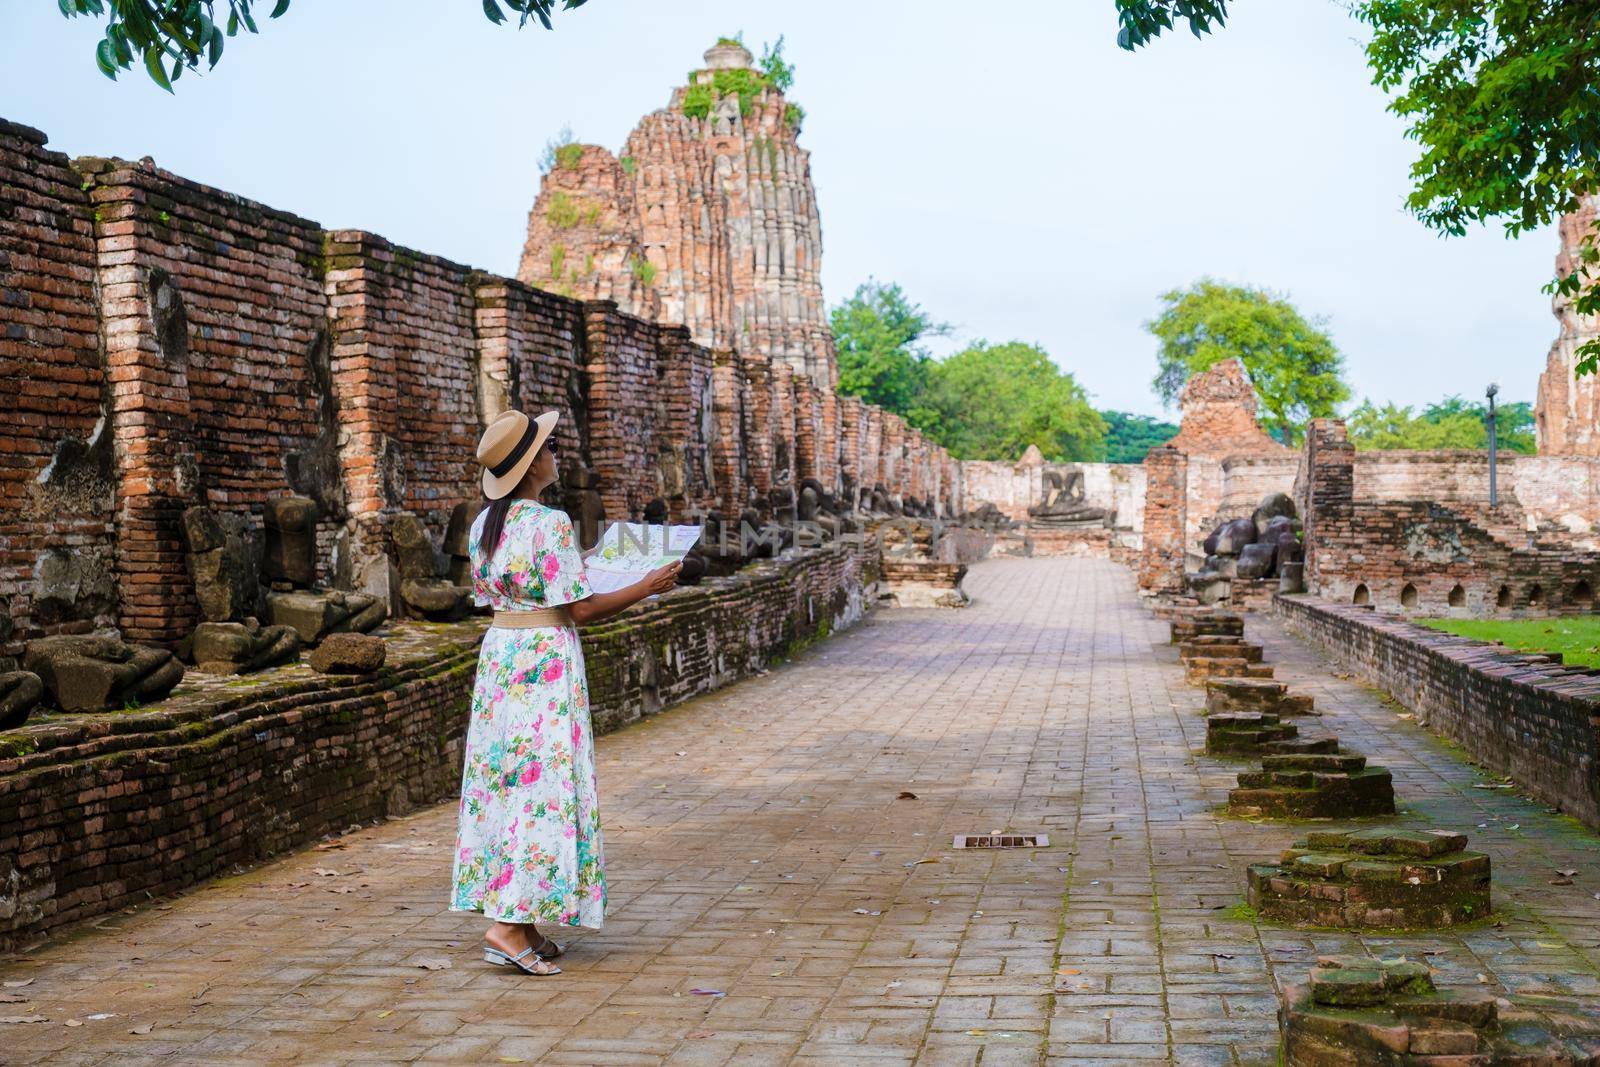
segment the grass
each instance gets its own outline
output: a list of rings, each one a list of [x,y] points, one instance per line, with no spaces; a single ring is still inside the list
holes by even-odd
[[[1502,643],[1517,650],[1562,654],[1564,663],[1600,668],[1600,614],[1555,618],[1506,620],[1476,619],[1425,619],[1415,620],[1423,626],[1469,638]]]

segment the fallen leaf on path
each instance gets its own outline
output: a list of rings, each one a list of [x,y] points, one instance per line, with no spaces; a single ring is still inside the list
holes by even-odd
[[[1575,883],[1571,877],[1561,876],[1556,878],[1550,879],[1548,884],[1553,885],[1571,885]]]
[[[151,1033],[154,1024],[146,1023],[131,1028],[128,1032],[135,1035],[145,1035]]]
[[[69,1018],[64,1021],[64,1024],[68,1027],[81,1027],[85,1024],[83,1021],[75,1018]]]
[[[973,1028],[965,1031],[966,1034],[974,1036],[981,1036],[987,1033],[986,1029],[977,1028]]]
[[[715,1031],[699,1030],[688,1032],[685,1036],[689,1039],[703,1039],[715,1036]]]
[[[377,1018],[386,1018],[390,1016],[395,1012],[392,1008],[378,1013]]]
[[[3,982],[4,988],[21,988],[32,984],[36,979],[29,978],[18,980],[8,980]]]
[[[902,791],[897,794],[897,799],[910,799],[912,800],[919,799],[915,793],[908,791]]]
[[[523,1063],[527,1061],[521,1058],[505,1056],[499,1057],[498,1062],[505,1063]]]
[[[30,999],[25,995],[9,993],[0,994],[0,1004],[7,1003],[25,1003]]]
[[[689,991],[692,995],[720,997],[727,995],[723,991],[711,989],[693,988]]]
[[[307,882],[296,882],[294,883],[287,883],[286,888],[296,889],[309,887],[311,883]]]
[[[1082,973],[1080,969],[1067,967],[1069,968],[1060,968],[1055,972],[1060,975],[1066,975],[1068,976],[1081,974]]]
[[[336,870],[318,867],[313,869],[312,874],[324,877],[338,877],[340,872]]]
[[[48,1018],[43,1016],[35,1015],[29,1015],[27,1016],[0,1016],[0,1024],[22,1024],[43,1023],[48,1022]]]
[[[1576,869],[1558,869],[1556,873],[1561,876],[1568,877],[1574,877],[1578,872]]]
[[[437,958],[422,958],[417,961],[416,966],[423,969],[432,970],[437,970],[450,969],[452,965],[449,960]]]
[[[315,849],[321,851],[327,851],[341,849],[346,847],[345,843],[341,841],[329,841],[316,844]]]

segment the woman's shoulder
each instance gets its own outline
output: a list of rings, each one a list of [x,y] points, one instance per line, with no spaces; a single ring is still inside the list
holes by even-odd
[[[564,522],[570,522],[566,512],[558,508],[554,508],[535,500],[526,499],[516,501],[510,512],[510,518],[520,522],[549,526],[558,526]]]

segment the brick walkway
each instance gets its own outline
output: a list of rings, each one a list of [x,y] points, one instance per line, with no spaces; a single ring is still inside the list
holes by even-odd
[[[1280,675],[1309,688],[1347,745],[1394,769],[1406,825],[1460,827],[1493,856],[1503,925],[1405,939],[1303,933],[1255,925],[1241,901],[1244,867],[1290,842],[1294,828],[1227,819],[1216,812],[1237,767],[1192,754],[1204,739],[1200,692],[1186,685],[1160,625],[1138,606],[1125,569],[1091,560],[993,560],[972,568],[967,611],[892,611],[788,665],[600,741],[600,770],[614,906],[604,932],[574,938],[561,978],[523,979],[478,962],[479,920],[443,911],[454,817],[449,805],[347,836],[337,848],[298,855],[166,903],[103,920],[77,938],[0,966],[6,993],[30,998],[0,1009],[50,1021],[0,1026],[4,1063],[537,1062],[568,1064],[864,1064],[1271,1063],[1276,1034],[1274,982],[1300,978],[1320,952],[1360,949],[1429,959],[1447,981],[1483,981],[1521,990],[1600,994],[1600,840],[1484,778],[1361,686],[1339,679],[1302,645],[1257,625]],[[952,853],[952,833],[1046,830],[1050,848],[1002,853]],[[1551,886],[1557,868],[1579,870],[1573,885]]]

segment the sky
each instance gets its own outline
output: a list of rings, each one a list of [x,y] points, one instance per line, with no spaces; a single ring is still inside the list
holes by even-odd
[[[599,0],[557,17],[555,32],[491,26],[477,0],[295,1],[286,15],[230,42],[216,71],[184,77],[171,97],[134,71],[111,83],[94,66],[95,22],[62,19],[53,0],[0,0],[0,117],[44,129],[54,148],[75,155],[152,156],[161,167],[335,227],[373,230],[390,240],[501,274],[515,273],[544,143],[567,124],[580,140],[618,149],[641,115],[660,107],[717,36],[741,32],[753,50],[782,34],[797,77],[789,95],[809,113],[799,142],[810,150],[824,233],[823,290],[832,305],[869,277],[895,282],[953,332],[938,353],[980,339],[1039,343],[1105,407],[1157,416],[1155,342],[1143,325],[1160,312],[1160,294],[1206,276],[1286,293],[1306,315],[1321,318],[1344,355],[1354,396],[1417,405],[1500,382],[1502,401],[1530,400],[1556,327],[1541,287],[1552,272],[1557,239],[1549,228],[1508,242],[1497,228],[1441,240],[1403,210],[1414,147],[1367,76],[1357,26],[1335,0],[1237,0],[1227,29],[1203,40],[1175,33],[1134,54],[1116,48],[1113,0],[1016,0],[1001,5],[932,0]]]

